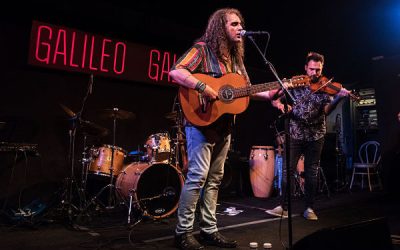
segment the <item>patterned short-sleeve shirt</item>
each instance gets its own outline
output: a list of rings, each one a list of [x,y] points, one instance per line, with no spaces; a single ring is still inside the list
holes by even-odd
[[[291,138],[299,140],[310,141],[314,141],[319,139],[323,137],[326,133],[326,116],[324,112],[324,106],[331,102],[332,97],[325,93],[321,92],[311,93],[311,89],[308,87],[301,87],[291,90],[291,92],[296,101],[296,105],[293,105],[291,114],[290,125],[290,132]]]

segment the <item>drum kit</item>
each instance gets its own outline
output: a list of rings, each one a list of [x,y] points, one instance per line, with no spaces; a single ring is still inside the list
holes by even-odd
[[[82,171],[80,183],[73,181],[74,174],[72,169],[71,179],[78,187],[80,200],[79,207],[72,205],[78,212],[78,217],[90,216],[90,208],[95,205],[97,211],[99,208],[112,209],[118,204],[125,204],[128,209],[128,225],[131,221],[131,211],[137,211],[140,217],[148,217],[152,219],[158,219],[166,217],[172,214],[176,211],[184,180],[183,167],[187,158],[186,154],[184,136],[181,129],[180,116],[177,111],[169,113],[164,117],[175,122],[174,128],[177,128],[176,136],[171,139],[170,135],[166,132],[149,135],[144,145],[144,151],[140,150],[128,152],[117,145],[115,140],[117,120],[135,119],[135,115],[128,111],[114,108],[102,110],[100,117],[113,120],[113,139],[112,144],[103,144],[99,146],[86,147],[86,136],[93,136],[100,137],[108,134],[108,130],[91,122],[80,120],[78,129],[84,136],[82,159]],[[65,112],[71,117],[76,117],[75,113],[65,106],[61,105]],[[97,187],[94,181],[102,179],[102,187]],[[135,157],[133,162],[126,163],[127,156]],[[86,200],[86,195],[91,195],[90,199]],[[106,205],[103,199],[105,195],[107,200]],[[72,188],[65,192],[72,192]],[[110,192],[105,193],[106,189]]]

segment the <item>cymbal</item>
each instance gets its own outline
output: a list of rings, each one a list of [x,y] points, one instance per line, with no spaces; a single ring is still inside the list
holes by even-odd
[[[135,119],[136,117],[137,116],[133,113],[129,111],[122,110],[117,108],[114,108],[110,109],[105,109],[101,111],[102,114],[100,115],[104,118],[121,119]]]
[[[64,105],[60,103],[59,105],[61,106],[61,107],[68,115],[69,116],[72,118],[76,118],[77,116],[77,114],[75,113],[70,109]]]
[[[109,133],[108,129],[102,127],[92,122],[84,120],[80,120],[80,132],[81,130],[83,134],[93,136],[105,136]]]

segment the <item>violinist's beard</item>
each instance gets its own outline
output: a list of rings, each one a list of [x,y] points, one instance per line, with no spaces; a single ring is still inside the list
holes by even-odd
[[[319,82],[321,75],[320,76],[314,75],[312,75],[311,77],[310,75],[311,83],[315,83]]]

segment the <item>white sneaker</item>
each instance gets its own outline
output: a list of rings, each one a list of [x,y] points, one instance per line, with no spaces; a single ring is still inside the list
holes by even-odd
[[[304,218],[308,220],[318,220],[318,218],[314,211],[312,210],[314,209],[308,208],[304,211],[303,216]]]
[[[269,214],[274,216],[279,217],[287,218],[288,216],[288,212],[287,210],[283,210],[283,209],[280,205],[271,210],[266,210],[265,212]]]

